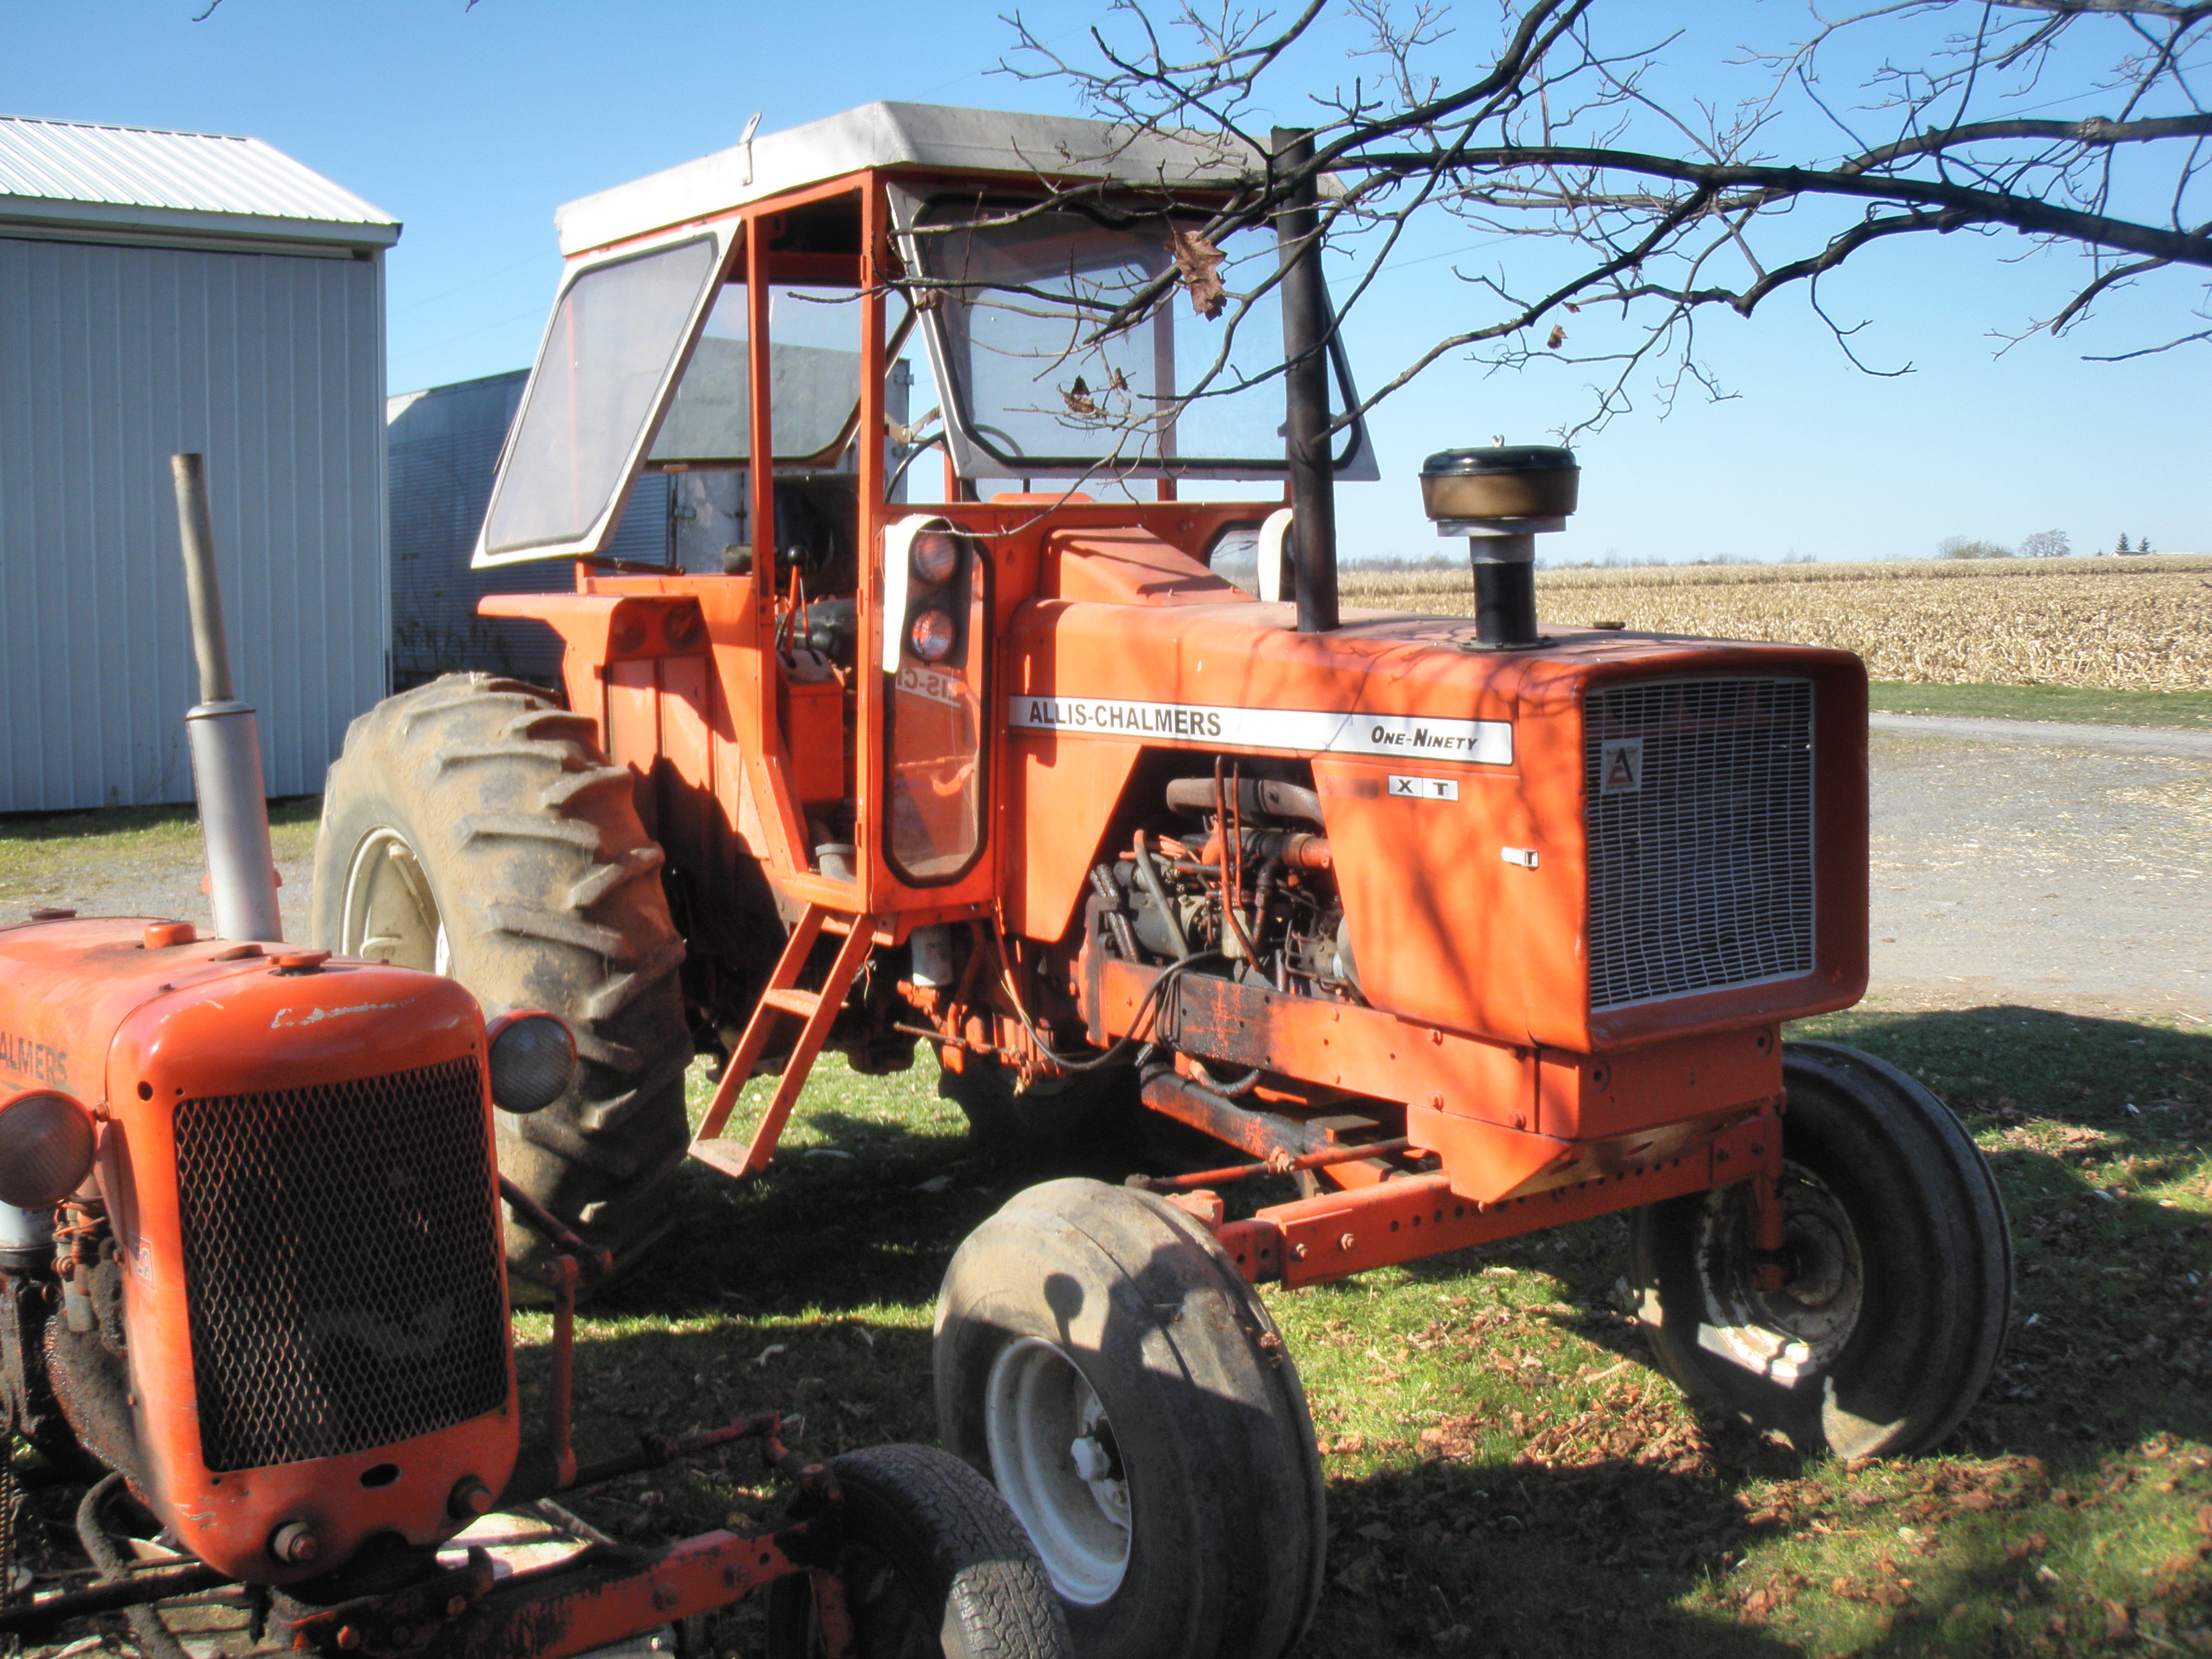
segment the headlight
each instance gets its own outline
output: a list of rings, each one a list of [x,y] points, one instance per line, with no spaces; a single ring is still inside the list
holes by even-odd
[[[0,1102],[0,1200],[22,1209],[48,1209],[77,1189],[92,1169],[96,1142],[94,1127],[88,1109],[71,1097],[55,1091],[39,1090],[17,1093]]]
[[[550,1106],[568,1091],[576,1071],[576,1052],[573,1036],[565,1023],[551,1014],[536,1011],[514,1011],[495,1019],[487,1029],[490,1088],[494,1103],[511,1114],[527,1115]]]
[[[911,556],[914,572],[928,584],[940,584],[951,579],[957,568],[959,562],[959,547],[953,535],[940,532],[925,532],[915,538]]]
[[[941,661],[949,654],[954,643],[956,627],[953,617],[947,611],[930,608],[915,617],[909,629],[908,642],[914,654],[924,662],[933,663]]]

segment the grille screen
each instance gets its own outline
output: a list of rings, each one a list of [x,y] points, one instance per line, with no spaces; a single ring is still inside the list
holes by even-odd
[[[1604,688],[1588,697],[1585,711],[1590,1005],[1594,1011],[1811,972],[1814,963],[1812,685],[1808,680],[1742,678],[1640,684]]]
[[[360,1451],[447,1427],[500,1407],[507,1393],[507,1349],[495,1216],[480,1073],[473,1059],[294,1091],[186,1101],[175,1115],[183,1250],[204,1462],[215,1471],[270,1466]]]

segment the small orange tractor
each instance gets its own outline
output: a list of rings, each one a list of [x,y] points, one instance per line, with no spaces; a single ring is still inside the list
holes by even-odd
[[[1988,1379],[2008,1315],[2010,1237],[1990,1176],[1947,1109],[1908,1076],[1839,1047],[1783,1042],[1784,1021],[1851,1005],[1866,985],[1868,798],[1863,665],[1843,651],[1538,627],[1533,546],[1575,507],[1579,471],[1557,448],[1443,450],[1419,479],[1439,533],[1469,538],[1474,619],[1339,611],[1332,481],[1376,473],[1356,399],[1319,275],[1311,155],[1079,121],[886,103],[769,136],[563,208],[565,272],[489,501],[476,562],[574,561],[573,592],[487,599],[487,615],[536,619],[566,642],[559,687],[456,676],[365,714],[331,773],[315,871],[318,944],[456,976],[490,1006],[551,1008],[574,1024],[583,1065],[562,1102],[502,1126],[507,1175],[591,1241],[633,1256],[669,1218],[661,1184],[686,1154],[736,1176],[766,1166],[816,1055],[832,1044],[863,1073],[903,1067],[923,1042],[982,1140],[1008,1151],[1121,1144],[1166,1121],[1219,1142],[1218,1168],[1122,1187],[1060,1180],[1023,1192],[959,1249],[939,1304],[935,1390],[945,1444],[992,1478],[1036,1544],[1085,1655],[1273,1659],[1297,1639],[1322,1584],[1323,1483],[1297,1370],[1253,1285],[1309,1284],[1607,1212],[1632,1212],[1634,1271],[1658,1363],[1709,1406],[1849,1456],[1923,1449],[1952,1431]],[[664,567],[601,556],[635,478],[666,472],[679,509]],[[704,1123],[688,1133],[681,1080],[697,1053],[720,1066]],[[1274,222],[1236,230],[1237,204],[1261,179],[1290,185]],[[1300,1195],[1229,1215],[1242,1182],[1295,1176]],[[933,387],[936,409],[908,421],[908,387]]]
[[[772,1654],[888,1659],[943,1649],[1047,1658],[1067,1650],[1048,1578],[1013,1518],[981,1476],[935,1449],[881,1446],[813,1464],[787,1449],[774,1411],[580,1464],[569,1431],[574,1295],[612,1263],[498,1174],[493,1117],[546,1109],[569,1090],[578,1058],[565,1023],[541,1010],[507,1008],[490,1019],[453,979],[279,943],[253,712],[230,696],[197,462],[178,457],[204,697],[189,717],[219,937],[202,938],[191,922],[42,913],[0,928],[0,1404],[59,1471],[94,1480],[77,1510],[77,1532],[103,1583],[30,1597],[13,1593],[14,1486],[0,1481],[0,1632],[39,1638],[68,1619],[124,1611],[146,1659],[184,1659],[156,1603],[229,1585],[264,1642],[355,1659],[556,1659],[628,1639],[692,1632],[705,1616],[763,1592]],[[747,1446],[791,1483],[774,1520],[646,1549],[600,1540],[562,1559],[516,1572],[464,1532],[483,1516],[685,1458]],[[501,1202],[547,1243],[542,1291],[556,1304],[547,1424],[526,1445],[509,1321]],[[108,1527],[112,1510],[161,1540],[153,1565],[126,1562]]]

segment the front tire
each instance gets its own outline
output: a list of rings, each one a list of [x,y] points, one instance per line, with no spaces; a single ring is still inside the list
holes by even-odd
[[[1923,1452],[1948,1435],[1980,1395],[1997,1361],[2010,1310],[2013,1247],[2001,1196],[1984,1159],[1943,1103],[1905,1073],[1843,1045],[1802,1042],[1784,1045],[1784,1175],[1778,1188],[1786,1215],[1786,1283],[1779,1292],[1757,1289],[1745,1188],[1738,1185],[1639,1210],[1632,1223],[1632,1273],[1642,1292],[1644,1320],[1662,1369],[1698,1404],[1788,1437],[1801,1451],[1851,1458]]]
[[[1069,1652],[1066,1632],[1042,1566],[1015,1519],[986,1481],[957,1459],[934,1449],[893,1444],[848,1453],[829,1464],[841,1488],[846,1547],[838,1573],[854,1634],[854,1659],[920,1659],[939,1653],[949,1659],[1060,1659]],[[767,1650],[770,1659],[813,1659],[825,1651],[809,1578],[779,1578],[769,1588]]]
[[[324,948],[451,975],[470,988],[489,1017],[520,1006],[560,1014],[574,1030],[580,1064],[568,1095],[526,1118],[495,1114],[501,1171],[592,1242],[631,1261],[672,1223],[659,1190],[684,1158],[688,1139],[683,1082],[692,1052],[677,974],[685,954],[658,878],[662,853],[646,836],[635,809],[629,769],[608,765],[592,722],[522,682],[453,675],[387,700],[354,721],[327,780],[315,858],[314,941]],[[539,1240],[509,1224],[509,1260],[526,1266],[543,1251]]]
[[[944,1444],[992,1478],[1035,1542],[1066,1608],[1077,1652],[1090,1659],[1277,1659],[1304,1633],[1321,1593],[1326,1537],[1325,1489],[1303,1387],[1265,1308],[1208,1231],[1182,1211],[1154,1197],[1087,1180],[1061,1180],[1024,1191],[963,1243],[946,1275],[937,1312],[934,1353],[937,1410]]]

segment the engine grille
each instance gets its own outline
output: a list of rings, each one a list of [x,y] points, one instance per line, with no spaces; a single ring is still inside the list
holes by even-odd
[[[471,1060],[290,1091],[185,1101],[175,1116],[183,1251],[203,1457],[212,1471],[270,1466],[364,1450],[447,1427],[500,1407],[507,1389],[507,1337],[483,1098],[477,1061]]]
[[[1814,969],[1813,684],[1803,679],[1729,678],[1627,684],[1604,688],[1588,696],[1584,713],[1590,1006],[1594,1011],[1804,974]]]

